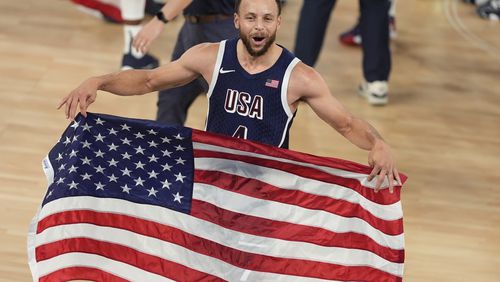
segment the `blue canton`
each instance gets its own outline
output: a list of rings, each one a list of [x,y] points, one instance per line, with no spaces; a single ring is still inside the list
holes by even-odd
[[[189,128],[162,125],[152,121],[133,119],[125,119],[113,116],[89,113],[86,118],[79,114],[75,120],[66,130],[58,142],[50,152],[48,157],[54,173],[54,178],[44,199],[43,205],[54,200],[65,197],[86,196],[121,199],[137,203],[161,206],[186,213],[190,212],[193,186],[194,164],[191,132]]]

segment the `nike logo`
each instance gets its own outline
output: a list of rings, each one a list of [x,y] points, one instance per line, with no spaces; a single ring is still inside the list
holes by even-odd
[[[228,73],[235,72],[235,70],[224,70],[222,67],[219,72],[221,73],[219,74],[224,74]]]

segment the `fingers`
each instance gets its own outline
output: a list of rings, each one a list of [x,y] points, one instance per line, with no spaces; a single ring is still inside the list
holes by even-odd
[[[387,173],[387,177],[389,184],[389,189],[390,193],[393,193],[394,189],[393,183],[394,179],[394,175],[393,175],[392,171],[389,171],[388,175]]]
[[[75,115],[76,117],[76,112],[79,102],[79,97],[77,97],[72,100],[69,111],[69,116],[70,120],[74,120]]]
[[[87,117],[87,111],[86,113],[87,105],[87,101],[84,99],[82,99],[79,104],[80,108],[80,111],[84,117]]]
[[[62,99],[61,100],[58,105],[57,108],[58,111],[66,102],[69,97],[70,96],[67,96]]]
[[[380,190],[381,184],[382,184],[387,173],[388,172],[384,169],[382,169],[379,174],[378,177],[375,188],[375,192],[378,192]]]
[[[149,48],[150,42],[150,41],[145,38],[144,38],[139,35],[135,37],[133,43],[133,48],[134,48],[138,51],[144,53],[146,53]]]
[[[402,185],[402,181],[401,181],[399,173],[395,167],[394,170],[393,168],[395,178],[400,186]]]
[[[375,166],[372,170],[367,180],[370,181],[372,181],[375,176],[379,173],[380,169],[380,167],[376,166]]]

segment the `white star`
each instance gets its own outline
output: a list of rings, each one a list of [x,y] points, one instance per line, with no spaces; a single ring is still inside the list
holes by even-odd
[[[182,183],[184,183],[184,178],[186,178],[186,176],[183,176],[179,171],[179,174],[174,176],[176,177],[176,181],[178,181]]]
[[[171,189],[170,188],[171,184],[168,180],[167,178],[163,183],[162,189],[163,188]]]
[[[84,180],[90,180],[90,179],[92,175],[90,175],[87,173],[83,174],[85,175],[81,175],[83,181]]]
[[[69,169],[69,173],[76,172],[76,171],[78,167],[75,167],[73,164]]]
[[[183,159],[179,157],[180,158],[176,159],[176,164],[180,164],[184,165],[186,161],[186,160]]]
[[[50,190],[46,197],[47,198],[48,198],[52,195],[53,191],[54,190]]]
[[[131,145],[131,140],[130,140],[126,138],[122,139],[121,138],[122,144]]]
[[[108,160],[109,165],[111,166],[115,166],[116,168],[118,161],[115,161],[113,157],[109,162]]]
[[[95,184],[96,186],[96,190],[104,190],[104,186],[105,185],[101,184],[101,182],[99,182]]]
[[[113,174],[110,176],[108,176],[109,180],[109,182],[115,182],[116,183],[118,178]]]
[[[83,127],[83,131],[89,131],[90,133],[90,128],[92,128],[92,126],[89,126],[86,122]]]
[[[112,128],[110,129],[109,130],[109,134],[112,135],[117,135],[117,131]]]
[[[177,146],[175,146],[176,151],[183,151],[186,149],[180,145]]]
[[[176,138],[178,140],[182,140],[185,138],[183,137],[179,134],[178,134],[175,136],[173,137]]]
[[[75,121],[74,122],[70,127],[74,128],[75,129],[79,126],[79,122]]]
[[[95,151],[96,157],[104,157],[104,153],[100,150],[99,149],[96,153]]]
[[[103,168],[99,165],[98,167],[93,167],[95,168],[97,173],[101,173],[104,174],[104,169],[106,168]]]
[[[128,170],[128,168],[123,169],[125,170],[121,170],[123,174],[122,173],[123,176],[126,175],[130,177],[130,172],[132,171]]]
[[[154,155],[151,156],[147,158],[149,158],[149,162],[157,162],[158,158]]]
[[[69,155],[70,158],[78,156],[77,155],[78,151],[72,150],[70,154]]]
[[[141,186],[145,186],[143,185],[144,181],[145,180],[143,180],[139,177],[140,178],[133,180],[136,182],[136,186],[140,186],[139,185]]]
[[[89,148],[90,149],[91,142],[90,144],[86,139],[83,143],[82,141],[83,147],[81,148]]]
[[[147,174],[149,174],[149,178],[157,178],[158,173],[156,173],[153,169],[152,171]]]
[[[77,141],[79,136],[80,135],[75,135],[74,137],[73,135],[72,142],[73,142]]]
[[[121,127],[122,130],[125,130],[130,131],[130,127],[128,125],[124,124],[122,124]]]
[[[148,142],[148,143],[150,147],[155,147],[156,148],[158,144],[156,142],[152,141]]]
[[[77,187],[78,183],[76,183],[73,181],[69,184],[68,185],[70,190],[73,189],[77,189]]]
[[[122,155],[123,159],[127,159],[130,160],[131,156],[132,155],[130,155],[126,152],[123,154]]]
[[[58,158],[57,156],[56,160],[59,161],[63,159],[62,154],[58,153]]]
[[[170,171],[171,171],[172,166],[167,163],[166,164],[161,167],[163,167],[163,171],[167,170]]]
[[[171,141],[172,140],[167,137],[162,137],[164,138],[160,138],[162,139],[162,143],[170,143]]]
[[[136,164],[136,169],[140,168],[143,169],[144,169],[145,164],[144,164],[140,161],[134,164]]]
[[[104,121],[99,118],[98,118],[94,121],[96,121],[96,124],[103,125],[105,121]]]
[[[123,185],[125,186],[121,186],[122,190],[122,192],[124,192],[128,194],[130,194],[130,190],[133,188],[129,188],[127,184]]]
[[[56,183],[57,184],[62,184],[63,183],[65,178],[64,177],[60,177]]]
[[[110,145],[108,145],[110,151],[117,151],[118,146],[113,143]]]
[[[157,194],[158,190],[155,190],[152,186],[150,190],[146,190],[149,192],[148,196],[151,196],[152,195],[156,197],[156,192]]]
[[[161,152],[163,152],[163,156],[166,156],[171,157],[172,152],[171,152],[166,149],[163,151]]]
[[[181,199],[185,196],[181,196],[178,191],[176,194],[172,194],[174,197],[174,202],[176,201],[180,203],[181,203]]]
[[[65,164],[61,164],[61,166],[57,169],[60,171],[65,169]]]
[[[81,158],[83,165],[90,165],[90,163],[91,159],[89,159],[86,157],[82,159]]]
[[[139,132],[135,134],[134,134],[136,138],[141,139],[143,139],[144,135]]]
[[[140,145],[139,147],[134,150],[136,150],[136,154],[144,154],[144,150]]]
[[[67,136],[65,140],[63,143],[65,145],[67,145],[71,143],[71,141]]]
[[[105,136],[102,136],[99,132],[98,135],[94,136],[96,138],[96,142],[97,141],[105,142],[104,141]]]
[[[157,135],[158,132],[157,132],[152,129],[148,130],[148,133],[152,135]]]

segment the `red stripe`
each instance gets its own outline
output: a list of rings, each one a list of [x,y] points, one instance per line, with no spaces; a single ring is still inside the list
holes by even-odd
[[[80,223],[84,222],[102,226],[108,226],[132,231],[147,236],[170,242],[198,253],[216,258],[242,268],[258,271],[319,278],[326,279],[356,281],[362,280],[375,281],[399,281],[400,278],[374,268],[366,266],[347,266],[304,260],[274,257],[244,252],[186,233],[179,229],[149,221],[128,216],[108,213],[100,213],[93,211],[69,211],[47,216],[39,223],[41,231],[52,226],[63,224]],[[88,246],[81,246],[84,244],[60,244],[56,242],[54,246],[44,247],[51,244],[44,245],[36,249],[37,261],[49,258],[60,253],[76,251],[95,252],[105,252],[104,256],[125,262],[132,265],[140,263],[149,268],[153,268],[157,271],[171,269],[162,265],[162,259],[140,253],[127,247],[112,244],[100,247],[93,243]],[[197,281],[197,279],[187,279],[191,281]],[[175,273],[179,272],[176,265]],[[195,270],[187,269],[194,272]]]
[[[115,282],[125,282],[129,281],[99,269],[87,267],[69,267],[67,268],[61,269],[39,278],[39,282],[69,281],[72,280],[88,280],[92,281]]]
[[[375,228],[386,234],[393,235],[398,235],[403,233],[403,228],[402,219],[394,220],[384,220],[375,216],[358,204],[339,199],[335,199],[325,196],[316,195],[297,190],[293,190],[281,189],[277,187],[255,179],[241,177],[239,176],[217,171],[210,171],[196,170],[194,177],[195,182],[208,184],[216,186],[222,189],[260,199],[274,201],[298,206],[309,209],[326,211],[340,216],[352,218],[354,217],[359,218],[365,221]]]
[[[237,213],[218,207],[209,203],[197,200],[193,200],[191,215],[229,229],[245,233],[290,241],[305,242],[327,247],[334,247],[365,250],[374,253],[387,260],[396,263],[404,263],[404,250],[396,250],[380,245],[367,235],[352,232],[338,233],[321,228],[276,221],[258,217]]]
[[[129,247],[107,242],[86,238],[72,238],[70,239],[65,239],[42,245],[35,249],[37,261],[42,261],[65,253],[80,252],[99,255],[114,260],[129,264],[148,272],[155,273],[161,276],[177,281],[225,281],[217,277],[192,269],[180,264],[173,262],[151,255],[139,252]]]
[[[123,17],[122,19],[121,11],[118,7],[95,0],[70,0],[73,2],[79,5],[85,6],[85,7],[99,11],[104,15],[112,19],[117,22],[123,22]]]
[[[349,188],[357,192],[364,197],[374,202],[385,205],[391,204],[399,202],[401,187],[397,185],[394,189],[394,193],[389,193],[389,189],[384,189],[377,193],[374,192],[374,189],[365,187],[356,179],[346,178],[318,170],[318,169],[272,160],[240,155],[202,150],[194,150],[195,158],[217,158],[241,161],[263,167],[271,168],[290,173],[301,177],[338,185]]]
[[[346,170],[358,173],[369,174],[373,168],[361,164],[341,159],[326,157],[321,157],[313,155],[281,148],[275,147],[269,145],[256,142],[209,132],[192,129],[192,138],[193,142],[198,142],[216,146],[221,146],[232,149],[260,154],[302,162],[338,169]],[[401,173],[399,174],[404,185],[407,179],[407,176]]]

